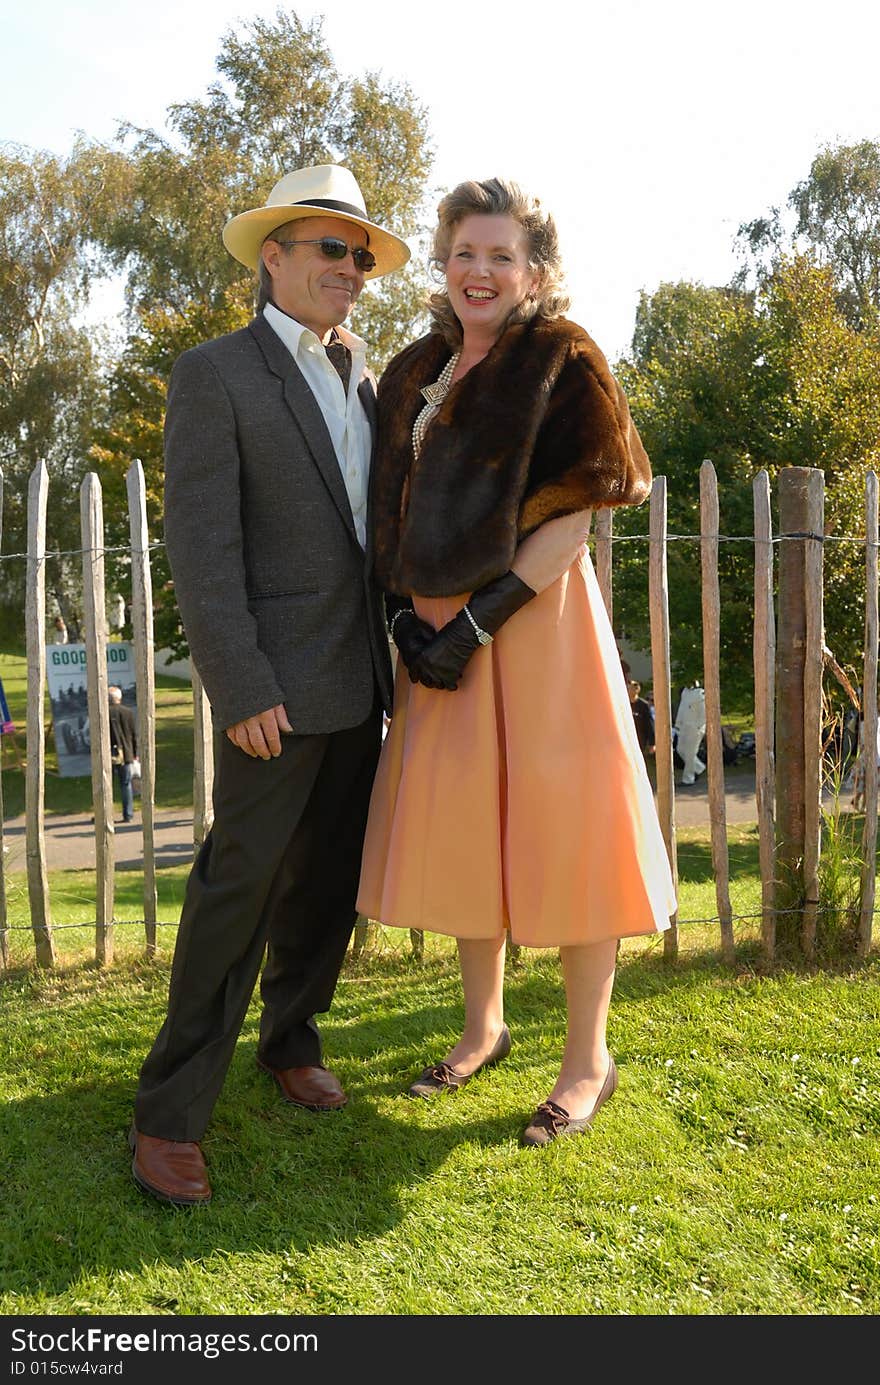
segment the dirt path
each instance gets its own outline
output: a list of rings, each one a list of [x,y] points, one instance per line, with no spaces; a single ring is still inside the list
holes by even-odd
[[[47,814],[45,818],[46,857],[48,870],[95,869],[96,860],[94,826],[91,814]],[[154,815],[154,836],[157,868],[190,863],[193,857],[193,822],[191,810],[183,809],[157,809]],[[138,810],[131,824],[115,823],[116,869],[142,869],[143,851],[143,836]],[[26,871],[24,816],[7,821],[4,825],[4,862],[6,871],[12,873]]]
[[[94,825],[90,814],[63,815],[47,814],[45,820],[47,866],[49,870],[95,868]],[[191,809],[156,809],[155,819],[156,868],[190,863],[193,858],[193,822]],[[732,824],[754,823],[757,819],[755,800],[753,762],[748,762],[727,769],[725,778],[727,823]],[[709,827],[707,776],[704,772],[693,785],[682,785],[679,770],[676,774],[675,828]],[[117,869],[142,869],[143,844],[140,814],[137,808],[135,820],[132,824],[115,823]],[[4,860],[6,872],[25,872],[25,818],[21,816],[4,823]],[[852,791],[845,791],[842,808],[849,809]],[[826,794],[826,803],[831,804],[831,796]]]

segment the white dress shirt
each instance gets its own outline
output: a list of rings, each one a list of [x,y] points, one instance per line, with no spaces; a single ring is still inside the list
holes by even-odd
[[[357,391],[365,369],[366,347],[363,340],[341,327],[336,328],[337,334],[351,353],[352,363],[347,396],[339,374],[328,358],[322,343],[315,333],[279,309],[273,303],[267,303],[263,310],[265,319],[288,349],[311,389],[321,410],[332,441],[348,497],[356,532],[362,547],[366,544],[367,493],[372,440],[369,422]]]

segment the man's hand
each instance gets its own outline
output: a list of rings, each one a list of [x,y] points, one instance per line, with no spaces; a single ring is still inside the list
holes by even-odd
[[[272,708],[226,728],[226,734],[230,741],[252,758],[260,758],[267,760],[281,755],[281,734],[293,734],[293,729],[289,722],[284,705],[279,704]]]

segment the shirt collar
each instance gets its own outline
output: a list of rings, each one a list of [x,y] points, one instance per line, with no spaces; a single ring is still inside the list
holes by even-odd
[[[278,308],[272,302],[267,302],[263,310],[264,317],[295,358],[304,337],[307,345],[321,344],[320,340],[312,330]],[[354,356],[364,357],[366,353],[366,344],[362,339],[342,326],[338,326],[335,330],[340,340],[347,346]]]
[[[346,345],[353,355],[365,356],[366,352],[366,345],[365,341],[342,325],[335,327],[335,331],[340,340]]]

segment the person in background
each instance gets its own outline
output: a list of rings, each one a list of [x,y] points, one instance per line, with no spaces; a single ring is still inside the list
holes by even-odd
[[[55,644],[68,644],[68,632],[66,624],[62,616],[59,614],[54,618],[52,641]]]
[[[107,601],[107,618],[108,628],[115,632],[119,632],[124,628],[126,616],[126,608],[124,599],[120,593],[116,593]]]
[[[639,743],[643,755],[653,754],[655,742],[654,721],[651,707],[647,700],[640,696],[641,686],[639,682],[631,677],[627,677],[627,689]]]
[[[682,689],[674,724],[674,748],[683,765],[681,783],[686,786],[695,783],[697,777],[706,770],[706,764],[699,754],[706,731],[705,691],[698,682]]]
[[[586,547],[592,508],[641,503],[650,490],[650,466],[625,400],[599,348],[582,328],[568,321],[555,223],[538,201],[512,182],[494,179],[461,183],[440,203],[433,258],[446,283],[431,299],[432,331],[392,359],[381,379],[373,514],[375,566],[398,654],[394,709],[372,796],[358,903],[361,914],[386,924],[450,934],[458,939],[465,1011],[462,1037],[408,1088],[419,1099],[456,1090],[509,1053],[512,1037],[503,1019],[505,940],[529,947],[559,947],[569,1015],[565,1048],[557,1079],[522,1133],[526,1146],[585,1131],[618,1082],[605,1034],[619,937],[665,931],[675,904],[671,876],[613,635]]]
[[[132,709],[123,703],[123,694],[120,687],[112,684],[108,689],[110,707],[109,714],[111,757],[114,773],[120,788],[123,822],[132,822],[134,815],[134,802],[132,782],[132,763],[138,759],[137,725],[136,716]]]

